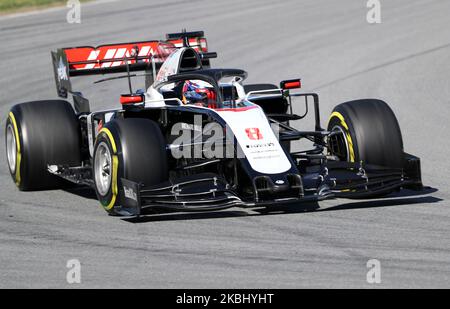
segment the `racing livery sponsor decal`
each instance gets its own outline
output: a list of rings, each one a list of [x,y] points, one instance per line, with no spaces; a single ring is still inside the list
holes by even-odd
[[[65,66],[62,58],[60,58],[57,70],[58,79],[61,80],[68,80],[67,67]]]
[[[154,62],[163,62],[175,47],[171,44],[154,41],[149,42],[133,43],[100,46],[96,48],[90,47],[69,48],[64,50],[68,60],[71,69],[80,70],[104,68],[117,67],[115,66],[125,65],[125,58],[128,58],[128,64],[133,64],[137,62],[149,62],[151,57],[154,57]]]
[[[127,186],[123,186],[124,192],[125,197],[133,200],[137,202],[137,195],[135,191],[131,188],[125,187]]]
[[[140,214],[139,206],[141,202],[140,201],[140,193],[139,195],[140,186],[139,184],[123,178],[121,178],[122,187],[123,191],[123,194],[121,202],[122,207],[125,208],[129,209],[128,211],[130,211],[130,209],[134,209],[133,214],[138,215]]]
[[[245,131],[246,132],[249,139],[254,140],[261,140],[263,137],[260,132],[260,129],[258,128],[246,128]]]
[[[264,113],[260,107],[256,107],[238,113],[224,110],[216,110],[220,117],[223,118],[234,134],[241,149],[251,166],[256,171],[265,174],[274,174],[286,172],[291,168],[291,164],[284,151],[278,141]]]
[[[64,51],[67,57],[70,69],[75,70],[85,70],[103,68],[107,68],[125,65],[125,58],[128,58],[128,64],[133,64],[137,61],[146,62],[150,62],[150,58],[153,57],[155,62],[160,63],[164,62],[169,55],[173,52],[173,50],[182,46],[182,40],[157,41],[153,41],[130,43],[103,45],[96,47],[87,46],[71,48],[65,48]],[[193,38],[189,40],[191,47],[198,51],[207,52],[207,46],[206,39],[202,38]],[[118,61],[112,61],[116,59]]]

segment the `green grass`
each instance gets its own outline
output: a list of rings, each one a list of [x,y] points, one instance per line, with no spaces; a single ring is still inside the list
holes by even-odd
[[[0,0],[0,14],[5,13],[35,9],[47,7],[59,5],[65,5],[67,2],[67,0]]]

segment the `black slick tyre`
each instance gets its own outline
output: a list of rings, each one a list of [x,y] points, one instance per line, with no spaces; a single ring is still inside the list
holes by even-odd
[[[12,107],[7,119],[5,133],[7,160],[11,175],[18,188],[22,191],[59,188],[67,182],[49,173],[47,169],[48,164],[55,165],[80,166],[80,134],[78,121],[72,107],[68,102],[60,100],[47,100],[30,102],[19,104]]]
[[[114,214],[114,206],[120,205],[122,198],[123,190],[122,192],[121,178],[142,184],[146,186],[156,185],[168,180],[168,167],[165,141],[158,125],[152,120],[137,118],[128,118],[126,119],[117,119],[108,123],[100,130],[95,143],[93,161],[93,174],[95,191],[98,199],[106,211],[111,214]]]

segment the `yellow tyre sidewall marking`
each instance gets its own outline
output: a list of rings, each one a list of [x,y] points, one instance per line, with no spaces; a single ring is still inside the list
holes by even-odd
[[[108,138],[111,145],[113,151],[112,160],[112,180],[111,184],[112,188],[112,197],[108,205],[103,205],[106,210],[111,210],[113,207],[117,198],[118,192],[118,186],[117,182],[118,168],[119,163],[117,153],[117,149],[115,141],[111,132],[108,128],[102,128],[98,134],[105,133]]]
[[[18,129],[16,121],[14,114],[10,111],[9,116],[10,120],[13,126],[16,144],[16,159],[15,178],[15,182],[17,186],[19,186],[21,181],[20,171],[21,159],[21,154],[20,141]]]
[[[343,115],[336,111],[334,111],[331,115],[329,119],[329,123],[333,117],[337,117],[340,121],[341,126],[345,128],[346,132],[345,132],[348,145],[349,153],[349,161],[351,162],[355,162],[355,156],[354,152],[353,143],[349,130],[349,128],[347,124]]]

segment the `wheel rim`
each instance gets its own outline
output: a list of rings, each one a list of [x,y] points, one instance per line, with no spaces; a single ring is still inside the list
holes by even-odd
[[[105,142],[102,142],[98,145],[94,161],[95,185],[100,195],[105,196],[108,192],[110,188],[112,175],[112,164],[111,153],[108,147]]]
[[[10,123],[7,127],[6,134],[6,141],[7,157],[9,168],[12,174],[14,174],[16,169],[17,155],[17,149],[15,133],[12,125]]]
[[[344,131],[340,126],[337,125],[332,128],[331,132],[338,132],[329,138],[329,145],[330,153],[337,156],[340,160],[346,161],[350,161],[349,149],[348,142],[346,135]]]

